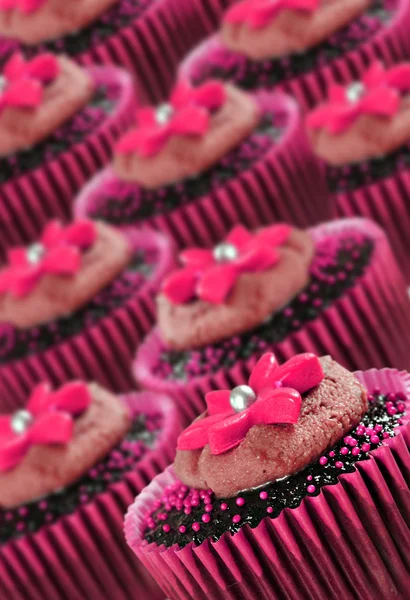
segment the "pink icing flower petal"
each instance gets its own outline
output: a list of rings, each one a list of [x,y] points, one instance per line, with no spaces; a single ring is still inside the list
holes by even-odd
[[[238,268],[233,264],[226,263],[228,264],[222,264],[211,267],[205,272],[197,284],[196,289],[196,293],[199,298],[204,301],[216,304],[221,304],[226,298],[236,282],[238,275]]]
[[[192,299],[195,295],[195,291],[198,279],[196,270],[190,268],[186,268],[174,272],[165,279],[162,287],[162,291],[170,301],[176,304],[183,304]]]
[[[65,228],[61,235],[61,241],[67,244],[73,245],[81,249],[86,249],[93,245],[97,237],[97,229],[94,222],[87,220],[80,220]]]
[[[382,62],[376,60],[369,68],[363,76],[362,79],[363,83],[367,88],[378,87],[385,82],[386,75],[386,71]]]
[[[322,367],[317,356],[311,353],[305,353],[294,356],[278,368],[277,371],[268,378],[271,381],[281,381],[284,386],[295,389],[301,394],[306,392],[322,382],[324,375]]]
[[[206,268],[211,265],[215,265],[215,261],[213,257],[212,251],[204,249],[198,248],[192,248],[181,252],[180,257],[181,262],[186,266],[192,268]]]
[[[410,63],[404,63],[394,66],[387,72],[385,77],[387,85],[392,87],[400,91],[406,91],[410,89]]]
[[[81,414],[90,406],[92,399],[89,389],[82,381],[74,381],[67,384],[54,393],[51,394],[51,400],[53,405],[57,410],[69,413],[74,416]]]
[[[172,133],[176,135],[184,135],[201,136],[205,134],[209,128],[210,118],[209,114],[205,109],[194,106],[189,106],[175,114],[175,115],[170,123],[169,128]]]
[[[250,406],[249,411],[253,425],[262,424],[292,424],[298,421],[300,414],[302,400],[301,396],[296,390],[288,388],[273,389],[269,386],[259,391],[258,396],[258,401]]]
[[[41,264],[43,273],[49,273],[63,275],[73,275],[78,271],[81,265],[81,255],[79,249],[73,246],[65,246],[61,245],[50,249],[44,257]]]
[[[393,116],[398,112],[401,101],[400,96],[397,90],[386,87],[381,87],[376,89],[375,89],[368,92],[361,102],[361,111],[370,114],[389,117]]]
[[[27,435],[30,443],[35,445],[42,444],[66,444],[71,440],[73,435],[74,423],[70,414],[62,412],[56,412],[50,411],[44,413],[38,417],[28,431]]]
[[[204,107],[211,110],[215,110],[221,107],[226,102],[226,91],[224,85],[220,82],[215,80],[211,80],[206,82],[201,86],[195,89],[194,92],[195,103],[200,106]]]
[[[247,228],[242,225],[236,225],[231,231],[226,238],[227,242],[232,244],[240,250],[247,246],[253,240],[253,236],[251,232]]]
[[[49,248],[60,242],[63,230],[63,227],[60,221],[54,220],[48,223],[43,232],[41,238],[41,242],[45,247]]]
[[[206,417],[193,422],[180,436],[177,443],[178,450],[194,450],[202,448],[208,444],[209,433],[209,429],[227,416],[226,414],[218,414],[210,417]]]
[[[240,444],[246,435],[252,425],[249,409],[228,417],[214,424],[209,428],[208,437],[208,441],[212,455],[218,455],[224,453]]]
[[[27,63],[26,70],[27,76],[32,77],[41,81],[44,83],[48,83],[56,79],[60,72],[60,64],[56,56],[50,53],[45,53],[33,58],[33,59]]]
[[[207,393],[205,397],[208,410],[208,414],[211,416],[216,415],[222,413],[227,413],[234,412],[230,404],[230,390],[219,390]]]
[[[293,229],[292,227],[286,224],[276,224],[263,229],[257,233],[256,238],[257,243],[263,245],[280,246],[284,244],[288,241]]]
[[[40,82],[33,79],[23,78],[9,84],[3,93],[0,97],[0,102],[3,107],[9,106],[14,107],[35,108],[41,104],[43,96],[43,88]]]
[[[242,272],[262,272],[271,268],[280,261],[280,255],[274,247],[264,246],[260,245],[252,248],[241,256],[237,261],[237,267]]]
[[[310,12],[316,11],[319,5],[319,0],[243,0],[229,10],[226,14],[224,20],[229,23],[234,24],[246,23],[250,28],[257,29],[267,26],[282,10],[300,10]]]
[[[330,86],[328,93],[329,98],[329,102],[333,104],[345,104],[346,102],[346,89],[343,85],[335,84]]]
[[[273,353],[265,353],[258,361],[253,369],[249,379],[249,386],[257,393],[266,386],[274,381],[274,377],[279,367],[276,357]]]
[[[2,444],[5,440],[9,439],[12,434],[12,431],[10,427],[10,418],[7,416],[0,416],[0,444]]]
[[[11,248],[8,252],[8,262],[10,266],[17,267],[27,267],[27,249],[24,247],[17,247],[15,248]]]
[[[37,11],[47,0],[18,0],[18,7],[23,14],[30,14],[33,12]]]
[[[145,128],[149,129],[157,126],[156,114],[155,109],[150,107],[146,107],[138,110],[137,115],[137,125],[141,128]]]
[[[35,416],[49,409],[52,405],[52,399],[51,388],[48,383],[42,383],[35,388],[31,395],[26,407],[29,412]]]

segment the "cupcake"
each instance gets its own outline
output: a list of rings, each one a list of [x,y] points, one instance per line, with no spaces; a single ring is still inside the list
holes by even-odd
[[[410,63],[402,63],[386,70],[380,62],[374,62],[364,74],[362,80],[353,83],[345,88],[339,85],[330,86],[328,93],[328,101],[320,105],[307,116],[306,123],[314,151],[324,162],[330,191],[340,216],[357,215],[372,218],[386,230],[406,280],[410,282],[410,245],[407,237],[410,226],[410,176],[409,172],[410,126]]]
[[[2,598],[38,598],[53,600],[57,598],[102,598],[158,600],[164,597],[153,580],[128,549],[122,537],[123,514],[127,506],[148,483],[172,461],[179,428],[174,407],[168,398],[150,393],[133,393],[117,397],[98,385],[75,381],[53,391],[47,383],[42,383],[29,394],[25,408],[0,418],[0,593]]]
[[[139,347],[134,364],[134,372],[138,382],[148,389],[165,391],[175,399],[186,421],[204,411],[204,395],[213,389],[232,387],[248,377],[257,360],[267,351],[273,351],[281,362],[300,352],[329,353],[340,363],[350,369],[397,364],[400,369],[410,364],[410,347],[403,333],[410,327],[410,305],[405,282],[382,230],[374,222],[358,219],[333,221],[305,231],[281,224],[251,232],[239,225],[213,249],[191,248],[181,254],[182,266],[165,278],[157,302],[157,325]]]
[[[410,20],[410,7],[407,0],[345,0],[341,2],[326,0],[289,1],[285,0],[243,0],[234,4],[225,14],[220,32],[199,46],[187,59],[182,68],[182,74],[198,84],[210,77],[219,78],[233,83],[247,90],[278,88],[295,96],[304,107],[310,107],[323,99],[326,84],[340,82],[347,83],[358,78],[371,60],[379,58],[390,64],[408,57],[410,50],[408,32]]]
[[[0,413],[19,408],[35,384],[45,379],[57,386],[73,378],[96,381],[112,390],[125,391],[134,387],[130,370],[134,349],[153,325],[155,312],[154,298],[162,278],[173,266],[173,251],[169,240],[158,234],[130,230],[123,234],[106,225],[83,220],[64,227],[54,221],[47,226],[38,242],[26,247],[13,248],[8,254],[8,263],[0,272]]]
[[[117,144],[113,165],[98,174],[81,192],[75,203],[75,214],[104,220],[114,225],[141,224],[165,231],[172,236],[179,246],[215,243],[239,220],[252,227],[283,219],[304,227],[332,217],[322,166],[311,153],[297,105],[292,99],[284,95],[261,93],[251,97],[232,87],[213,80],[195,88],[182,81],[176,87],[168,104],[163,104],[154,109],[141,109],[137,116],[137,127],[124,135]]]
[[[135,75],[139,95],[142,100],[158,101],[166,97],[174,78],[177,64],[190,48],[215,27],[215,19],[221,10],[222,1],[207,1],[205,7],[197,0],[193,3],[170,0],[76,0],[72,2],[57,0],[3,0],[0,4],[0,65],[14,50],[19,50],[31,58],[45,51],[63,53],[82,65],[99,64],[114,64],[125,68]]]
[[[0,240],[0,259],[4,259],[6,247],[34,240],[50,218],[67,218],[71,213],[72,198],[84,183],[110,159],[114,141],[131,124],[131,114],[134,106],[132,81],[126,73],[112,67],[94,67],[84,70],[66,58],[44,53],[26,61],[20,53],[15,53],[7,62],[1,72],[0,81],[0,229],[2,233]]]
[[[128,543],[162,587],[170,599],[234,600],[238,598],[308,600],[370,599],[376,597],[384,600],[408,598],[410,532],[409,526],[410,512],[409,470],[410,431],[409,427],[410,391],[409,374],[390,369],[351,373],[329,357],[319,359],[313,354],[298,355],[279,367],[273,354],[265,354],[253,369],[248,385],[211,393],[206,396],[208,411],[180,435],[175,465],[156,477],[138,497],[127,513],[125,528]]]

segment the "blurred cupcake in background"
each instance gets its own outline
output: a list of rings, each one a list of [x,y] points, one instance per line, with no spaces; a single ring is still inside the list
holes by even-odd
[[[325,164],[328,182],[339,216],[348,216],[358,215],[371,218],[385,229],[404,275],[410,282],[410,247],[408,234],[410,225],[410,63],[403,63],[387,69],[379,62],[374,62],[365,73],[362,78],[346,87],[334,85],[329,88],[327,102],[320,105],[308,115],[306,123],[314,150]]]
[[[124,72],[112,67],[92,67],[84,70],[68,59],[44,53],[26,61],[21,53],[14,53],[1,70],[0,85],[0,226],[2,234],[0,240],[0,260],[4,260],[5,249],[10,246],[29,242],[37,237],[48,220],[55,217],[65,219],[70,215],[73,196],[88,179],[110,159],[114,142],[130,124],[134,107],[132,79]]]
[[[198,84],[211,77],[229,81],[247,90],[277,88],[296,97],[304,108],[313,106],[324,98],[326,85],[333,82],[348,82],[358,78],[370,61],[379,58],[390,64],[406,58],[410,55],[410,42],[407,34],[410,21],[410,6],[407,0],[310,0],[243,0],[236,3],[226,12],[220,32],[199,46],[187,59],[182,67],[181,74]]]
[[[57,597],[84,598],[116,598],[126,600],[133,596],[143,600],[160,599],[164,597],[150,576],[127,548],[122,533],[123,515],[127,506],[151,479],[172,461],[179,428],[174,407],[168,398],[148,393],[131,393],[125,396],[116,397],[96,384],[87,385],[77,380],[54,390],[42,382],[28,397],[25,408],[0,417],[0,593],[3,598],[40,598],[53,600]]]
[[[96,381],[108,388],[117,391],[132,389],[131,363],[136,347],[153,325],[155,318],[155,296],[164,277],[174,265],[172,244],[163,235],[132,230],[124,234],[100,223],[79,221],[65,227],[54,221],[47,226],[38,242],[26,247],[13,248],[8,254],[8,263],[0,272],[0,413],[20,407],[35,384],[44,380],[58,386],[73,378]]]
[[[195,89],[183,81],[177,85],[168,103],[154,108],[140,109],[137,114],[137,127],[126,133],[117,144],[113,165],[98,174],[81,192],[75,203],[76,217],[98,218],[120,227],[135,224],[147,226],[167,232],[181,246],[216,243],[238,221],[252,227],[283,220],[305,227],[330,218],[331,212],[322,166],[311,151],[299,110],[293,99],[284,95],[261,93],[251,97],[231,86],[215,81],[209,81]]]
[[[215,27],[221,2],[207,2],[205,7],[200,7],[197,2],[178,5],[174,0],[73,0],[65,3],[60,0],[3,0],[0,4],[0,65],[14,50],[20,50],[27,57],[31,58],[46,51],[50,51],[67,55],[82,65],[113,64],[126,68],[134,74],[140,100],[158,101],[166,97],[172,84],[178,63],[188,50]]]
[[[311,354],[297,355],[280,367],[273,354],[266,354],[238,387],[213,392],[207,395],[207,411],[179,437],[176,464],[154,479],[130,508],[126,517],[125,530],[128,543],[162,587],[169,599],[235,600],[239,597],[299,600],[313,597],[318,600],[338,600],[342,598],[406,598],[408,588],[410,529],[410,494],[408,484],[410,437],[409,421],[410,395],[409,374],[390,369],[351,373],[329,357],[318,358]]]
[[[330,353],[338,362],[351,369],[395,364],[401,369],[410,364],[410,348],[403,333],[410,325],[410,304],[404,279],[395,260],[384,232],[373,222],[360,219],[348,219],[323,224],[305,232],[282,224],[251,232],[239,224],[213,248],[191,248],[181,253],[182,267],[165,278],[157,302],[157,325],[140,346],[134,364],[134,372],[138,382],[146,388],[166,392],[176,400],[186,421],[204,411],[204,394],[214,389],[232,388],[247,379],[256,362],[265,351],[273,351],[281,362],[299,352]]]

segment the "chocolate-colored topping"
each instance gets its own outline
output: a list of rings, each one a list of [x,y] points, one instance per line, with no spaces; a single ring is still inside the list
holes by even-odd
[[[207,170],[241,143],[257,127],[260,117],[258,108],[254,101],[247,95],[231,86],[226,86],[226,100],[222,107],[211,116],[209,131],[203,136],[174,136],[157,155],[147,158],[141,157],[137,153],[117,154],[114,160],[114,170],[122,180],[136,182],[148,189],[155,189],[198,175]]]
[[[222,29],[221,34],[224,45],[231,50],[244,55],[253,60],[261,60],[286,56],[296,53],[300,53],[317,45],[329,38],[331,34],[341,29],[363,13],[371,5],[371,0],[345,0],[341,2],[337,0],[321,0],[319,7],[312,11],[284,9],[264,27],[255,29],[246,24],[233,25],[225,22]]]
[[[112,6],[119,0],[71,0],[67,1],[57,0],[45,0],[44,4],[32,12],[26,14],[18,8],[6,10],[0,10],[0,35],[5,38],[17,40],[31,46],[48,40],[52,40],[77,31],[91,23]]]
[[[324,357],[321,361],[325,376],[321,384],[303,397],[302,407],[299,419],[295,425],[280,426],[270,425],[258,425],[250,429],[245,439],[237,448],[218,456],[212,456],[208,445],[200,452],[177,451],[175,464],[176,473],[183,483],[192,487],[212,489],[216,495],[230,497],[242,490],[251,488],[292,475],[319,457],[328,447],[333,445],[360,421],[368,406],[366,392],[353,375],[329,357]]]
[[[64,57],[59,57],[60,73],[54,81],[44,87],[43,99],[40,105],[33,109],[13,107],[8,107],[0,112],[0,157],[5,156],[30,147],[45,139],[86,105],[92,98],[94,91],[93,84],[89,76],[85,71],[70,60]]]
[[[89,408],[75,421],[73,439],[66,445],[33,445],[27,455],[17,467],[11,470],[0,474],[0,507],[11,508],[30,501],[56,491],[69,485],[84,474],[88,469],[104,457],[123,437],[130,427],[131,420],[128,411],[122,403],[114,396],[96,384],[91,384],[89,388],[93,399]]]
[[[226,301],[221,304],[213,304],[201,301],[176,306],[161,294],[158,299],[158,323],[164,340],[174,350],[184,350],[199,347],[222,340],[241,333],[261,324],[269,316],[285,305],[305,287],[309,279],[309,268],[314,252],[314,244],[309,234],[298,230],[293,230],[288,241],[277,249],[281,258],[272,269],[259,273],[247,273],[240,276]]]
[[[21,298],[17,298],[8,293],[0,295],[0,322],[7,323],[21,329],[27,329],[56,319],[73,312],[82,307],[124,270],[131,258],[131,248],[123,235],[105,224],[97,223],[98,237],[93,245],[83,253],[82,258],[81,268],[75,275],[61,276],[48,274],[44,276],[35,288],[28,295]]]

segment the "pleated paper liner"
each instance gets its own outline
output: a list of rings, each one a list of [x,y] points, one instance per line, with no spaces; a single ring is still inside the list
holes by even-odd
[[[239,221],[251,228],[278,221],[285,221],[304,228],[333,217],[333,209],[328,196],[323,167],[313,154],[306,135],[299,109],[293,99],[281,94],[269,94],[262,92],[255,96],[264,114],[270,113],[286,115],[286,128],[282,137],[263,158],[259,160],[249,169],[212,192],[174,210],[137,221],[138,224],[166,232],[173,238],[179,247],[194,245],[209,245],[221,238]],[[96,206],[105,202],[103,195],[108,182],[115,180],[114,172],[109,168],[98,175],[82,190],[75,203],[74,212],[77,217],[92,216]],[[124,214],[124,225],[136,223]]]
[[[362,219],[351,219],[325,223],[311,230],[314,239],[319,241],[329,236],[335,236],[344,231],[359,232],[374,240],[375,246],[370,263],[362,277],[335,302],[314,320],[308,322],[271,348],[281,363],[294,355],[303,352],[312,352],[320,356],[329,354],[338,362],[350,370],[396,366],[401,369],[410,368],[410,349],[405,332],[410,331],[410,302],[407,295],[406,285],[384,233],[375,223]],[[206,409],[204,397],[207,392],[216,389],[228,389],[246,382],[259,356],[255,354],[247,360],[238,361],[231,369],[221,369],[213,373],[188,380],[167,381],[156,376],[153,371],[165,346],[157,327],[146,338],[137,353],[133,368],[136,379],[145,388],[161,391],[170,395],[177,403],[186,424]]]
[[[368,460],[357,463],[355,472],[341,475],[337,484],[324,487],[317,497],[306,497],[297,509],[286,508],[275,520],[266,516],[254,530],[246,525],[233,535],[227,532],[216,542],[209,540],[197,547],[192,543],[181,549],[176,545],[169,549],[144,542],[145,517],[155,501],[161,499],[165,488],[177,479],[172,467],[154,479],[130,507],[126,517],[125,530],[128,543],[150,572],[154,574],[170,600],[283,600],[371,600],[377,597],[381,600],[404,599],[408,597],[410,557],[410,428],[407,422],[396,437],[391,439],[382,447],[372,452]],[[371,392],[377,387],[383,393],[402,391],[410,398],[410,375],[394,370],[385,369],[356,374]]]
[[[397,258],[400,268],[409,284],[410,282],[410,243],[409,239],[410,223],[410,172],[404,170],[398,172],[391,176],[349,192],[338,193],[333,195],[338,215],[342,217],[359,216],[371,218],[378,223],[385,229]]]
[[[132,393],[122,398],[134,413],[155,414],[159,412],[163,415],[163,428],[152,450],[148,450],[135,471],[126,474],[121,482],[111,485],[104,493],[97,496],[87,504],[80,507],[71,515],[62,517],[55,523],[43,526],[37,533],[29,534],[0,546],[0,598],[35,600],[129,600],[133,598],[140,600],[159,600],[165,598],[154,582],[156,577],[151,578],[126,545],[123,536],[123,516],[127,507],[144,487],[173,460],[177,437],[180,431],[177,415],[172,402],[167,397],[150,393]]]
[[[110,160],[114,141],[132,124],[136,107],[134,96],[132,81],[129,75],[123,71],[110,67],[92,67],[88,71],[97,86],[116,85],[119,89],[119,98],[112,114],[107,117],[95,131],[81,142],[74,145],[68,150],[57,155],[54,159],[24,173],[0,185],[0,262],[4,257],[6,247],[25,244],[38,238],[46,223],[53,218],[67,219],[71,214],[73,198],[85,182]]]
[[[30,391],[38,383],[45,380],[56,386],[60,385],[72,379],[82,379],[86,381],[96,381],[108,389],[118,392],[127,391],[135,387],[131,372],[131,365],[135,350],[155,321],[155,297],[163,277],[174,267],[174,253],[171,241],[160,234],[129,229],[125,234],[137,254],[140,249],[158,250],[158,258],[154,272],[140,291],[123,305],[82,332],[46,350],[0,366],[0,412],[9,412],[21,407]]]
[[[410,39],[408,35],[410,24],[410,6],[407,0],[384,0],[385,6],[394,9],[396,13],[388,24],[364,43],[340,57],[314,70],[278,83],[275,88],[295,96],[304,109],[310,108],[325,99],[328,86],[333,83],[347,84],[352,81],[359,79],[370,63],[376,60],[381,60],[388,66],[408,58],[410,54]],[[214,36],[210,38],[192,52],[183,64],[180,71],[184,76],[189,77],[195,72],[199,64],[205,64],[207,60],[212,61],[213,54],[221,47],[218,37]],[[232,63],[235,64],[235,57],[240,56],[232,53]]]

